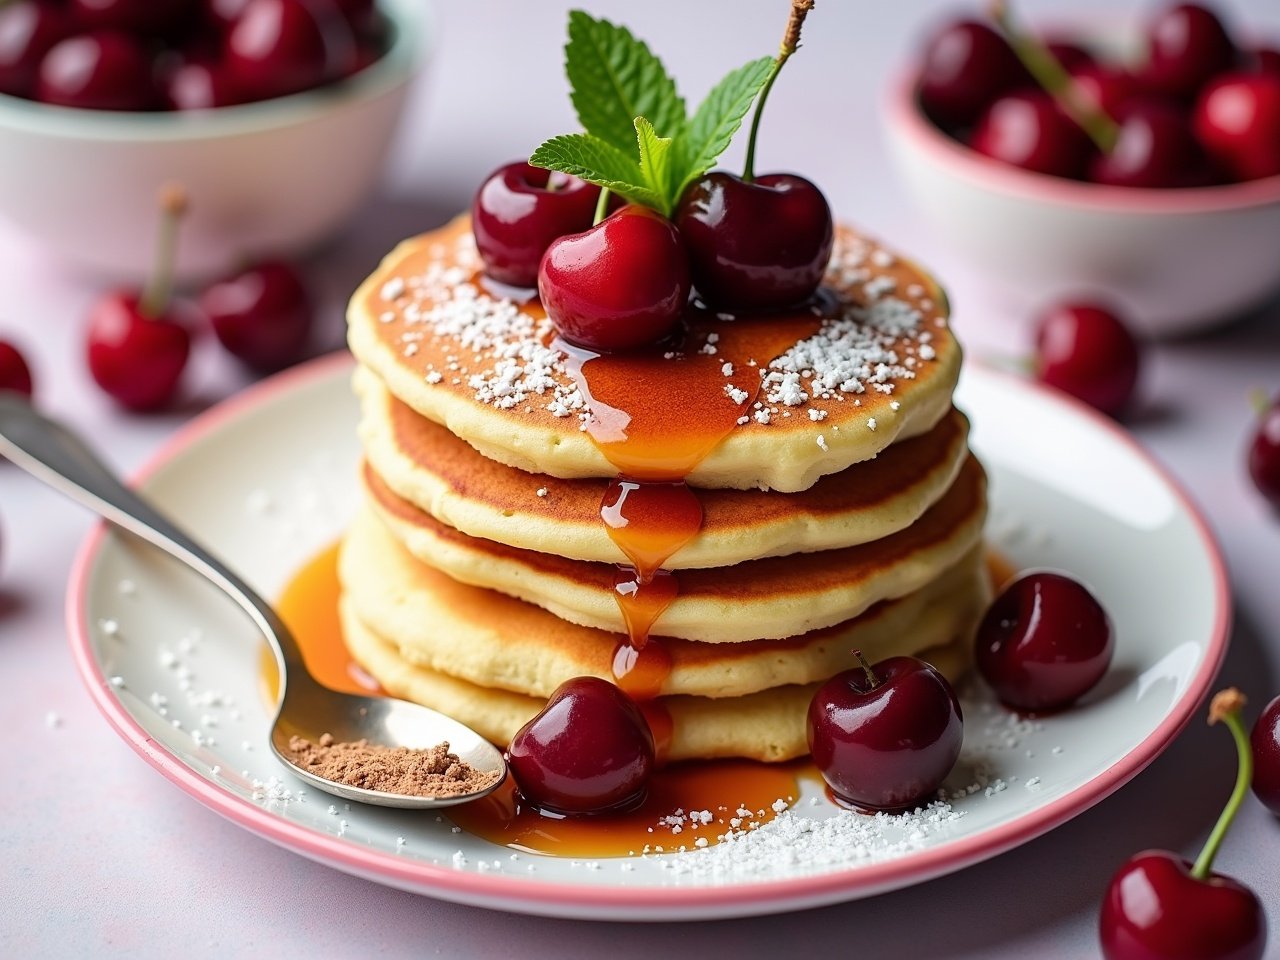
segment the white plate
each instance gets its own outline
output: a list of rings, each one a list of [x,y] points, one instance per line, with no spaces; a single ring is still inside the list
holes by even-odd
[[[98,529],[83,547],[69,587],[69,624],[79,670],[112,726],[152,765],[205,805],[282,846],[339,869],[408,890],[477,905],[567,917],[689,919],[770,913],[856,898],[916,883],[985,859],[1047,831],[1114,791],[1149,763],[1184,725],[1206,693],[1225,652],[1230,606],[1221,558],[1199,515],[1171,479],[1119,429],[1075,403],[1009,376],[970,368],[956,397],[975,423],[973,445],[992,475],[992,540],[1019,567],[1060,567],[1090,584],[1109,611],[1118,630],[1117,657],[1108,675],[1079,707],[1035,724],[1020,721],[973,693],[967,705],[965,754],[950,787],[980,786],[951,805],[957,818],[905,832],[892,823],[860,819],[864,844],[832,842],[828,833],[796,830],[799,819],[846,817],[817,796],[804,796],[785,820],[793,831],[774,847],[775,856],[728,863],[725,845],[683,854],[584,863],[511,852],[468,835],[429,815],[371,808],[331,809],[328,795],[304,794],[267,749],[268,712],[259,687],[259,641],[250,625],[201,580],[139,543]],[[354,504],[358,453],[348,357],[333,357],[282,375],[195,421],[144,471],[146,492],[268,596],[276,595],[297,567],[338,536]],[[763,846],[779,822],[759,830]]]

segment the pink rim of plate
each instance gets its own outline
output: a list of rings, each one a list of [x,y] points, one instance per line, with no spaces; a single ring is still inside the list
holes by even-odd
[[[813,876],[719,887],[615,888],[463,872],[368,849],[289,821],[232,793],[182,763],[156,742],[122,705],[92,652],[87,623],[88,582],[104,540],[106,524],[97,526],[82,545],[71,572],[66,605],[73,659],[96,705],[130,746],[169,780],[215,812],[265,838],[319,862],[394,886],[455,901],[535,913],[563,913],[566,908],[596,909],[611,917],[686,919],[709,913],[716,916],[763,914],[818,905],[895,889],[946,874],[1005,852],[1056,827],[1113,793],[1150,764],[1186,725],[1205,696],[1225,657],[1230,625],[1230,596],[1224,562],[1207,524],[1180,484],[1125,431],[1083,404],[1013,375],[984,370],[1005,378],[1022,389],[1038,391],[1121,440],[1168,485],[1176,501],[1193,521],[1212,569],[1216,610],[1205,656],[1183,695],[1155,730],[1122,759],[1070,793],[1002,825],[891,861]],[[137,484],[208,436],[278,395],[329,376],[352,363],[345,353],[322,358],[271,378],[196,418],[165,444],[133,478]]]
[[[887,86],[886,114],[889,124],[903,133],[917,150],[928,155],[931,161],[995,193],[1004,194],[1062,207],[1086,207],[1104,211],[1173,216],[1236,210],[1280,204],[1280,174],[1256,180],[1196,188],[1145,189],[1092,184],[1030,172],[987,158],[945,134],[923,114],[916,97],[916,76],[912,70]]]

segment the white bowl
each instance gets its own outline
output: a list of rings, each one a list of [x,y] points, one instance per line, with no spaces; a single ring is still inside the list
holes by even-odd
[[[1280,175],[1250,182],[1191,189],[1144,189],[1103,186],[1032,173],[986,158],[946,135],[927,119],[918,106],[913,75],[890,88],[885,117],[893,155],[901,175],[921,213],[962,258],[984,274],[1006,306],[1028,316],[1049,301],[1064,297],[1100,297],[1125,309],[1137,329],[1151,336],[1179,334],[1227,322],[1280,290]]]
[[[178,249],[180,278],[191,280],[223,273],[248,256],[297,253],[319,244],[345,224],[376,185],[412,79],[423,60],[428,39],[424,0],[384,0],[383,6],[395,25],[391,49],[376,63],[343,83],[272,100],[196,112],[124,113],[63,108],[0,95],[0,215],[71,265],[130,283],[140,282],[150,270],[155,240],[158,190],[165,181],[180,182],[192,198]]]

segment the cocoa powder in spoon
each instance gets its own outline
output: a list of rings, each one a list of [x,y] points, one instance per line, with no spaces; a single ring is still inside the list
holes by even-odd
[[[479,791],[493,785],[499,773],[478,771],[450,751],[447,741],[427,749],[394,748],[373,744],[363,739],[353,742],[337,742],[327,732],[315,742],[296,736],[289,738],[289,757],[301,768],[320,777],[350,786],[383,792],[420,797],[454,797]]]

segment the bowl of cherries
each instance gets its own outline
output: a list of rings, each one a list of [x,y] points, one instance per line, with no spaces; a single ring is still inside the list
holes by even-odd
[[[139,282],[151,267],[152,227],[147,214],[162,183],[182,182],[193,201],[177,270],[185,280],[223,274],[245,258],[299,253],[329,237],[351,217],[376,184],[412,79],[423,58],[426,29],[423,3],[413,0],[11,0],[0,4],[0,155],[23,176],[0,177],[0,215],[69,264],[129,282]]]
[[[890,90],[887,123],[897,165],[920,210],[946,241],[985,275],[1010,307],[1024,312],[1054,297],[1090,294],[1121,304],[1147,335],[1176,334],[1225,322],[1269,298],[1280,286],[1273,253],[1280,241],[1280,46],[1260,45],[1204,5],[1184,2],[1150,9],[1139,25],[1096,24],[1043,37],[1025,28],[998,2],[986,14],[945,23],[929,37],[905,77]]]

